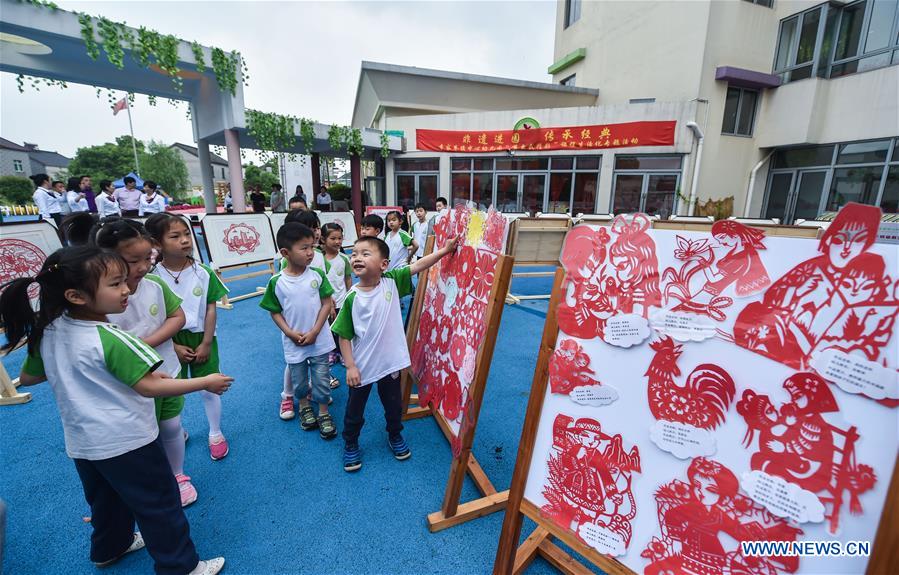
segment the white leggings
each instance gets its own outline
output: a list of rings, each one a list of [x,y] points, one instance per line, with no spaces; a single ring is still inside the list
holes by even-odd
[[[171,468],[174,475],[183,474],[183,468],[185,456],[185,446],[184,433],[181,422],[181,416],[179,415],[172,418],[163,420],[159,422],[160,434],[165,452]]]
[[[221,428],[221,419],[222,409],[221,396],[204,390],[199,392],[203,402],[209,426],[209,438],[215,438],[222,435]]]

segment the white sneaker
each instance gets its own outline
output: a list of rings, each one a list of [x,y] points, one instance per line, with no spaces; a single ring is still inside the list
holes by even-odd
[[[139,550],[145,547],[145,543],[140,532],[134,532],[134,538],[131,545],[122,553],[114,558],[103,562],[94,562],[95,566],[100,567],[105,567],[115,562],[125,555],[132,552]]]
[[[216,558],[199,561],[196,567],[191,571],[189,575],[216,575],[223,569],[225,562],[224,557],[216,557]]]

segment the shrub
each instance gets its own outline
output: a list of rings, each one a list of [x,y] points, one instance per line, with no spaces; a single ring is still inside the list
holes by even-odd
[[[327,191],[331,197],[332,201],[349,201],[351,194],[351,188],[345,184],[339,183],[335,183],[329,187]]]
[[[33,203],[32,198],[35,187],[30,179],[22,177],[12,176],[0,176],[0,203],[11,205],[29,205]]]

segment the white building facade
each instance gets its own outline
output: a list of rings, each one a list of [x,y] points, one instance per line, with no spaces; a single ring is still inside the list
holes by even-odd
[[[355,126],[403,132],[407,152],[386,161],[385,179],[388,200],[404,206],[442,196],[464,199],[490,203],[505,211],[604,213],[643,211],[661,216],[690,213],[712,200],[731,206],[733,215],[776,218],[786,223],[816,217],[851,201],[879,205],[887,212],[897,212],[899,190],[899,0],[865,0],[826,3],[782,0],[670,2],[558,1],[554,62],[548,69],[554,84],[541,84],[376,64],[363,63],[353,120]],[[677,121],[673,142],[665,145],[556,150],[432,151],[417,149],[416,130],[431,129],[479,132],[511,129],[522,118],[549,129],[634,122]]]

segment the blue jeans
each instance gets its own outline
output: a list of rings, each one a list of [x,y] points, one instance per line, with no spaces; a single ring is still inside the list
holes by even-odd
[[[302,362],[295,364],[288,364],[289,374],[295,389],[295,395],[299,398],[304,398],[309,394],[311,385],[311,392],[313,401],[326,406],[330,398],[330,371],[328,358],[329,354],[325,353],[319,356],[310,357]]]

